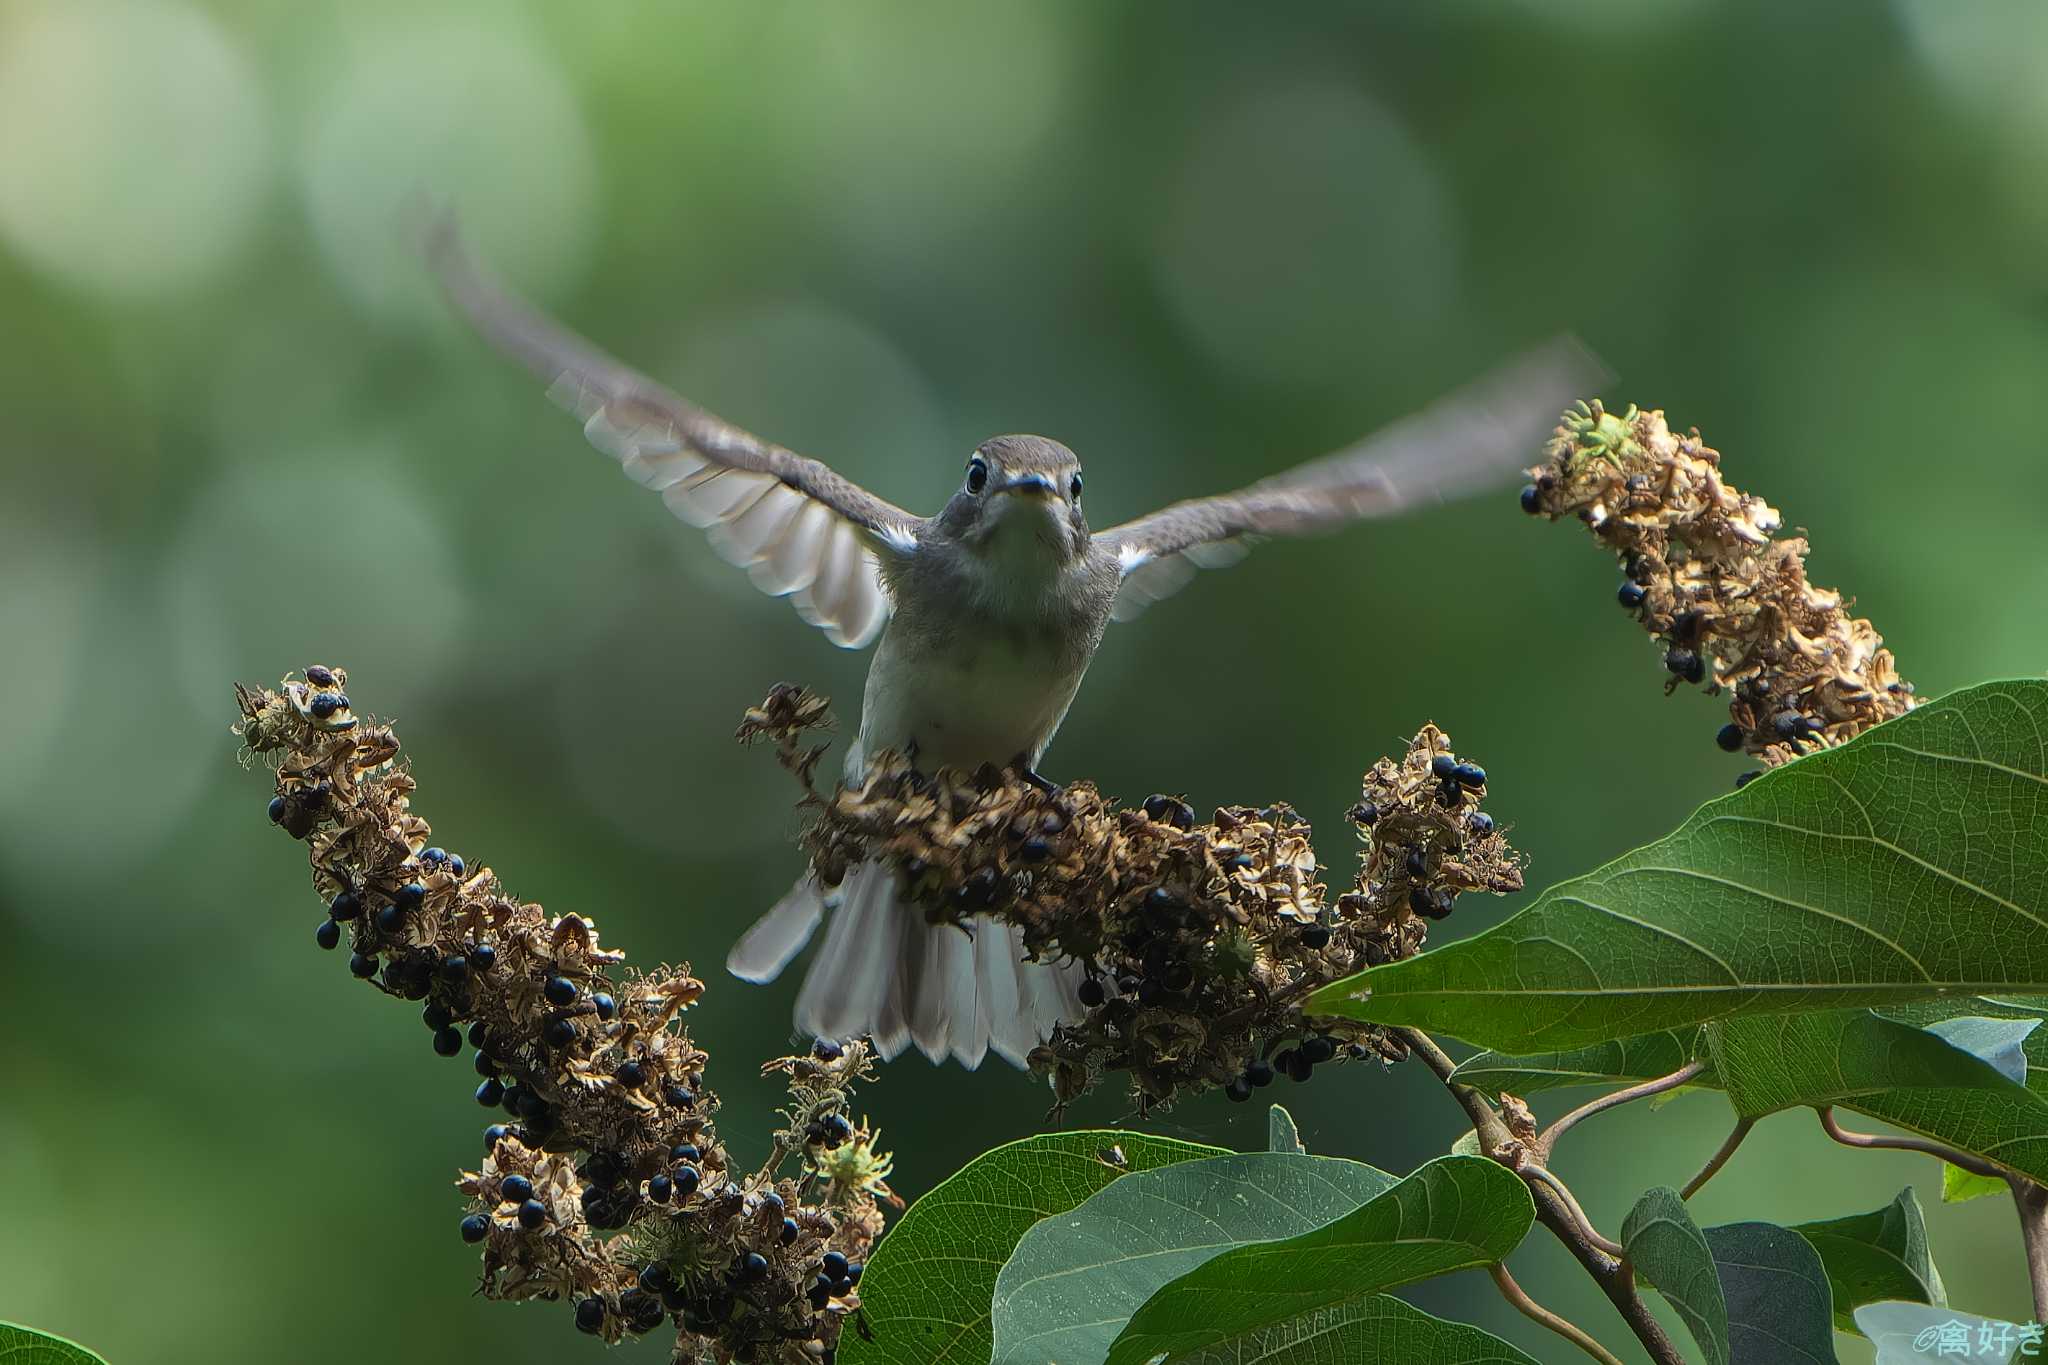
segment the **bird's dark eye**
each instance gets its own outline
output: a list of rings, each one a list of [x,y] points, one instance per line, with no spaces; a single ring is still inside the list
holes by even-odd
[[[1081,473],[1077,470],[1070,480],[1069,494],[1071,499],[1078,499],[1082,494],[1083,481]]]
[[[968,462],[966,488],[971,493],[978,494],[982,492],[987,484],[989,473],[988,464],[977,455]]]

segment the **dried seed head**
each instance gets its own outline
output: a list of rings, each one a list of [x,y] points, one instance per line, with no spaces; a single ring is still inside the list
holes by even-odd
[[[1520,889],[1516,856],[1477,805],[1485,792],[1486,772],[1454,755],[1441,732],[1426,726],[1402,759],[1381,761],[1367,777],[1357,815],[1370,848],[1355,889],[1330,902],[1306,822],[1286,805],[1218,808],[1206,822],[1180,797],[1153,796],[1134,809],[1119,809],[1085,781],[1053,792],[1011,770],[920,772],[898,753],[875,753],[862,780],[810,798],[812,818],[802,840],[828,885],[865,860],[883,860],[898,870],[911,898],[940,932],[965,932],[979,916],[1017,925],[1030,956],[1084,964],[1083,1017],[1063,1026],[1028,1059],[1063,1105],[1114,1072],[1124,1073],[1140,1111],[1246,1078],[1289,1039],[1302,1039],[1300,1075],[1323,1060],[1397,1057],[1399,1047],[1369,1024],[1332,1020],[1309,1029],[1299,1003],[1318,987],[1370,965],[1410,954],[1421,945],[1425,925],[1408,908],[1412,894],[1440,918],[1460,892]],[[799,1115],[812,1146],[824,1137],[816,1115]],[[774,695],[757,712],[775,711]]]
[[[1724,749],[1747,751],[1773,766],[1796,757],[1809,746],[1829,747],[1911,708],[1916,700],[1870,621],[1850,616],[1841,593],[1811,585],[1805,574],[1806,540],[1775,537],[1783,522],[1776,509],[1722,481],[1719,453],[1704,445],[1697,431],[1675,436],[1660,411],[1607,412],[1596,400],[1566,414],[1524,496],[1525,509],[1555,518],[1576,514],[1621,560],[1626,576],[1621,599],[1664,646],[1668,691],[1683,682],[1733,690],[1729,725],[1716,738]]]
[[[571,1305],[576,1327],[614,1342],[676,1319],[678,1359],[824,1359],[833,1350],[855,1291],[814,1307],[807,1295],[824,1252],[863,1261],[881,1229],[889,1163],[865,1128],[831,1155],[846,1178],[825,1175],[806,1152],[803,1185],[776,1172],[803,1144],[778,1145],[767,1168],[737,1175],[712,1123],[719,1100],[703,1083],[708,1058],[680,1024],[705,987],[683,966],[630,970],[585,915],[554,915],[508,895],[493,871],[429,843],[429,825],[410,809],[414,785],[390,728],[361,720],[340,693],[344,671],[317,666],[273,691],[238,687],[244,747],[276,767],[277,822],[306,841],[316,886],[330,906],[324,928],[351,938],[351,970],[389,994],[423,1000],[438,1052],[459,1050],[461,1023],[478,1049],[479,1102],[513,1109],[517,1124],[492,1124],[484,1163],[457,1182],[473,1204],[459,1226],[464,1239],[482,1245],[482,1293],[499,1299],[548,1298]],[[836,1124],[869,1060],[858,1043],[790,1070],[791,1110],[822,1111]],[[791,688],[761,714],[756,728],[782,744],[824,719],[823,703]],[[790,767],[807,781],[810,761],[797,754]]]

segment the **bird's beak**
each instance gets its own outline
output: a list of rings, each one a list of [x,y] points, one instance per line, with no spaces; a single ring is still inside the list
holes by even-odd
[[[1041,473],[1034,472],[1016,475],[999,486],[997,492],[1003,494],[1021,495],[1036,498],[1053,498],[1058,496],[1057,486],[1049,477]]]

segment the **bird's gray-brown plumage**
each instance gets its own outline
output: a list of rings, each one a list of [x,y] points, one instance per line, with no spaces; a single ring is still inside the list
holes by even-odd
[[[445,227],[430,239],[430,253],[454,304],[489,341],[530,368],[585,422],[586,433],[769,594],[791,596],[799,612],[844,648],[881,640],[869,673],[859,736],[848,748],[845,772],[857,779],[869,754],[893,748],[927,768],[1020,762],[1034,769],[1064,717],[1107,626],[1185,585],[1197,568],[1234,563],[1257,538],[1313,533],[1495,482],[1537,446],[1563,406],[1600,376],[1597,363],[1567,338],[1538,348],[1473,386],[1347,449],[1225,495],[1184,502],[1093,534],[1082,509],[1080,461],[1064,444],[1034,435],[997,436],[974,450],[961,485],[938,514],[922,519],[861,489],[818,462],[734,428],[604,354],[489,282]],[[894,871],[865,863],[832,888],[805,877],[736,944],[727,965],[744,979],[771,980],[807,943],[830,911],[825,940],[798,995],[797,1026],[822,1037],[870,1036],[885,1057],[913,1044],[932,1058],[975,1066],[989,1049],[1016,1064],[1061,1020],[1078,1014],[1076,967],[1024,962],[1018,931],[983,918],[968,932],[931,926],[902,901]]]

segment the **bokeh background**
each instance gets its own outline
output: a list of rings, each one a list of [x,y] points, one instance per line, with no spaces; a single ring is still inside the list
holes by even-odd
[[[124,1363],[594,1358],[562,1309],[478,1301],[450,1179],[479,1149],[468,1064],[434,1057],[414,1009],[368,992],[318,949],[302,853],[263,820],[268,782],[235,764],[229,685],[321,661],[348,665],[358,704],[400,721],[438,837],[553,908],[585,911],[638,957],[695,959],[713,986],[696,1019],[735,1148],[760,1152],[795,980],[749,988],[716,970],[731,939],[798,872],[788,780],[729,740],[740,709],[778,679],[803,679],[854,706],[866,661],[831,649],[608,466],[527,382],[450,323],[404,238],[422,199],[452,200],[484,257],[602,343],[739,423],[827,459],[895,501],[935,509],[973,441],[998,430],[1042,430],[1083,452],[1098,522],[1250,480],[1373,428],[1559,328],[1582,333],[1623,376],[1607,396],[1665,407],[1814,538],[1816,579],[1855,593],[1924,693],[2047,667],[2048,499],[2038,401],[2048,369],[2048,11],[2031,0],[1799,4],[1618,0],[1381,5],[385,3],[280,6],[235,0],[0,0],[0,1153],[0,1316],[67,1332]],[[1342,811],[1363,766],[1431,718],[1482,762],[1539,887],[1663,832],[1735,776],[1708,699],[1661,696],[1654,648],[1613,605],[1614,571],[1575,528],[1526,520],[1500,496],[1317,542],[1274,545],[1113,632],[1048,764],[1130,797],[1165,788],[1207,803],[1287,798],[1324,823],[1333,881],[1349,875]],[[1828,1217],[1939,1189],[1931,1161],[1837,1152],[1801,1116],[1780,1116],[1699,1200],[1702,1221]],[[910,1058],[865,1094],[914,1196],[987,1146],[1040,1129],[1046,1095],[998,1063],[970,1076]],[[1424,1076],[1341,1069],[1287,1094],[1313,1148],[1406,1169],[1450,1144],[1456,1114]],[[1725,1102],[1703,1094],[1585,1126],[1560,1158],[1597,1220],[1614,1227],[1639,1189],[1684,1178],[1723,1136]],[[1959,1308],[2028,1316],[2011,1210],[1988,1200],[1932,1212],[1933,1239]],[[1590,1284],[1540,1237],[1514,1259],[1525,1284],[1617,1345],[1625,1338]],[[1419,1303],[1499,1330],[1547,1360],[1559,1352],[1470,1274],[1413,1291]],[[1256,1147],[1264,1115],[1214,1097],[1165,1116],[1163,1132]],[[1467,900],[1446,932],[1476,932],[1516,906]]]

